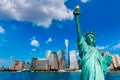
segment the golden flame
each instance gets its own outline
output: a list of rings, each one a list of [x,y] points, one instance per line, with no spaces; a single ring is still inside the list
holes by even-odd
[[[79,6],[78,4],[75,8],[75,10],[79,10]]]

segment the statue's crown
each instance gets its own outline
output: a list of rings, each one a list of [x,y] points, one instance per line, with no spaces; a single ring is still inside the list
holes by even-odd
[[[87,36],[87,35],[91,34],[95,36],[95,33],[91,32],[87,32],[85,35],[86,38]]]

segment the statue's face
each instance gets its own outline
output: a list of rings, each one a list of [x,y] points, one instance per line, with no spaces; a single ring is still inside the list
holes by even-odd
[[[92,34],[88,34],[86,37],[86,41],[88,45],[93,45],[94,43],[94,35]]]

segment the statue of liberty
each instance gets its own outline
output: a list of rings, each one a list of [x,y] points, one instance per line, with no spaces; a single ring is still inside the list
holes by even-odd
[[[79,55],[81,59],[80,65],[81,69],[81,80],[104,80],[105,78],[104,79],[104,74],[107,70],[107,67],[111,64],[112,58],[111,56],[107,55],[103,57],[102,58],[100,50],[96,48],[95,41],[95,34],[92,32],[90,32],[86,33],[85,37],[85,41],[84,39],[81,32],[80,25],[79,14],[80,16],[79,7],[80,6],[76,6],[76,7],[73,13],[75,18],[76,24],[76,28],[78,37],[77,42],[77,47],[79,51]]]

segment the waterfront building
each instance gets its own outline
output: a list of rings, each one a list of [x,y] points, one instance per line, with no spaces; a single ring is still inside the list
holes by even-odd
[[[46,53],[46,59],[48,59],[49,58],[50,54],[52,51],[51,50],[47,50]]]
[[[46,59],[37,59],[36,61],[36,65],[35,70],[49,70],[49,61]]]
[[[68,39],[65,39],[65,64],[66,68],[69,68],[70,63],[69,52],[68,48],[69,44],[69,43]]]
[[[51,52],[48,59],[49,61],[50,70],[58,70],[58,57],[56,53],[55,52]]]
[[[25,62],[24,70],[27,71],[29,71],[31,68],[31,64],[29,62]]]
[[[18,60],[14,60],[14,62],[12,66],[12,70],[17,70],[18,68],[19,61]]]
[[[12,65],[12,70],[21,71],[24,69],[25,63],[26,62],[22,61],[21,62],[17,60],[14,60],[13,67]]]
[[[19,65],[18,63],[17,69],[18,71],[22,71],[24,69],[25,63],[26,62],[23,61],[19,62]]]
[[[70,53],[70,69],[75,70],[73,69],[78,69],[79,68],[78,63],[77,55],[75,50],[71,50]]]
[[[31,70],[34,71],[35,71],[37,58],[35,58],[33,57],[31,61]]]
[[[59,70],[64,70],[65,68],[65,55],[63,54],[65,54],[63,50],[58,50],[57,52],[58,60],[58,64]]]
[[[114,69],[120,69],[120,58],[118,54],[114,54],[112,55],[113,61],[113,65]]]
[[[47,59],[34,58],[32,58],[31,65],[31,69],[32,71],[39,70],[49,70],[49,60]]]

